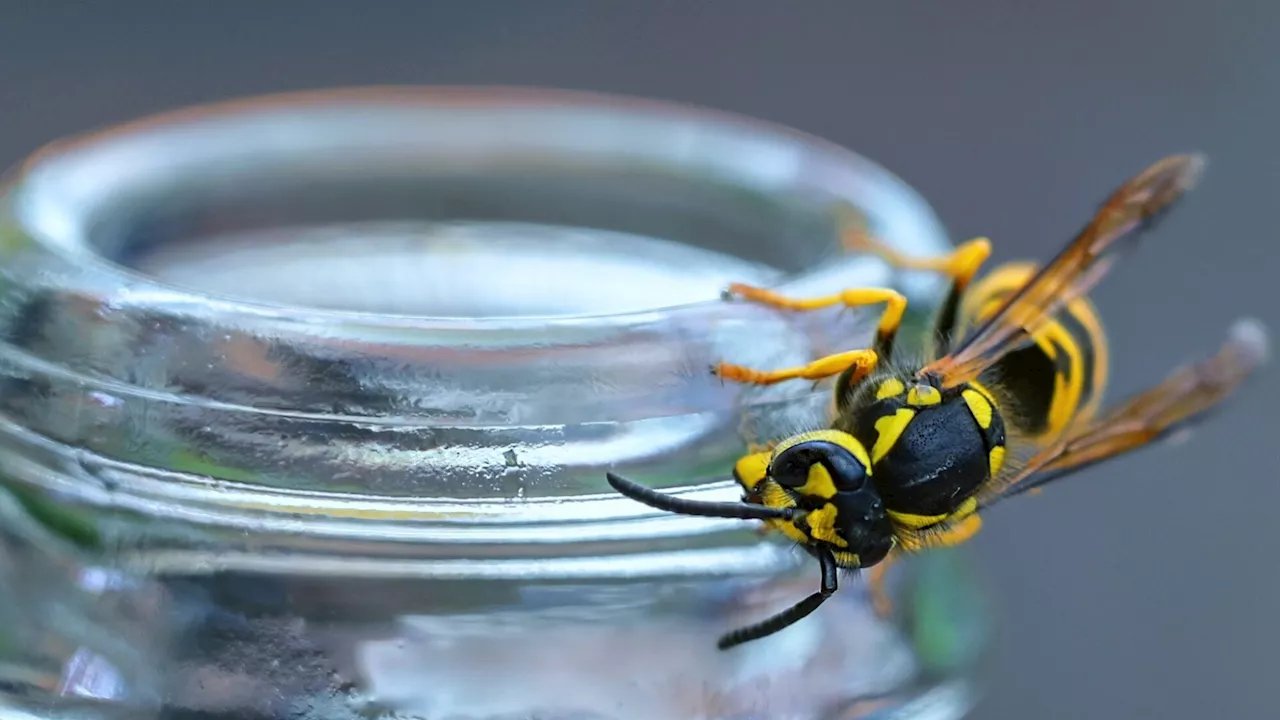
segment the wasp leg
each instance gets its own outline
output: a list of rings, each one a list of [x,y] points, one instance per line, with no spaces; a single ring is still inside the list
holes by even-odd
[[[809,615],[837,590],[837,565],[833,554],[824,548],[813,551],[821,566],[821,589],[787,609],[758,623],[729,632],[720,638],[717,644],[719,649],[725,650],[740,644],[765,637],[786,628]]]
[[[949,292],[940,310],[935,326],[934,334],[938,345],[936,352],[941,355],[949,352],[953,342],[962,297],[980,268],[990,254],[990,242],[985,238],[977,238],[961,245],[948,257],[949,265],[945,272],[952,280]]]
[[[972,239],[962,244],[947,254],[934,256],[910,256],[899,252],[861,230],[850,230],[842,236],[843,246],[848,251],[874,254],[893,267],[901,269],[937,272],[952,278],[961,285],[967,285],[990,254],[990,239],[982,237]]]
[[[810,311],[842,305],[848,308],[862,307],[884,303],[886,307],[877,327],[875,350],[882,357],[890,357],[895,337],[906,309],[907,300],[901,293],[887,288],[859,288],[849,289],[833,295],[804,299],[789,298],[770,290],[734,282],[726,291],[726,296],[740,298],[778,309],[797,311]]]
[[[913,257],[902,254],[877,240],[861,228],[853,228],[843,234],[842,238],[845,249],[854,252],[864,252],[874,254],[893,267],[902,269],[937,272],[945,275],[951,279],[951,287],[939,313],[935,329],[936,336],[941,345],[937,352],[942,355],[948,351],[955,328],[961,297],[991,253],[990,241],[986,238],[974,238],[960,245],[948,254],[937,256]]]
[[[720,378],[741,383],[757,385],[770,385],[793,379],[808,379],[816,381],[848,371],[850,375],[847,384],[851,386],[857,383],[874,369],[878,362],[878,354],[872,350],[855,350],[823,357],[806,365],[769,371],[763,371],[723,362],[712,367],[712,373]]]

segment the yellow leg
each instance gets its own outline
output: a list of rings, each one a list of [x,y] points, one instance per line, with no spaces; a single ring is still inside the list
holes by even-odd
[[[861,380],[874,369],[878,361],[877,353],[872,350],[856,350],[823,357],[806,365],[769,371],[763,371],[723,362],[713,366],[712,372],[720,378],[740,383],[758,385],[770,385],[793,379],[821,380],[852,369],[851,384]]]
[[[988,238],[976,238],[963,243],[949,254],[930,257],[912,257],[904,255],[875,239],[861,227],[853,225],[843,233],[843,243],[847,251],[872,253],[892,266],[903,269],[939,272],[950,278],[951,288],[939,314],[933,335],[936,339],[935,352],[941,355],[949,351],[957,323],[957,314],[961,298],[982,265],[990,255],[991,248]]]
[[[886,307],[877,328],[876,349],[882,355],[888,356],[905,312],[907,300],[902,294],[888,288],[858,288],[846,290],[840,293],[823,297],[804,299],[789,298],[769,290],[735,282],[728,289],[727,294],[775,308],[796,311],[810,311],[841,305],[852,308],[885,303]]]
[[[925,257],[914,257],[905,255],[882,243],[860,227],[845,231],[842,238],[845,249],[852,252],[862,252],[874,254],[892,266],[903,269],[936,272],[949,276],[960,291],[964,290],[990,255],[991,246],[988,238],[976,238],[965,242],[946,255]]]

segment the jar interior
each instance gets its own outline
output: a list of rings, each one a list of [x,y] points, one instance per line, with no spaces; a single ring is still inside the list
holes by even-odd
[[[479,319],[573,316],[638,312],[668,305],[682,305],[713,300],[733,281],[767,286],[782,277],[779,269],[731,255],[676,242],[591,228],[465,220],[407,220],[266,228],[135,248],[128,258],[130,267],[162,281],[199,292],[291,306],[394,315]]]

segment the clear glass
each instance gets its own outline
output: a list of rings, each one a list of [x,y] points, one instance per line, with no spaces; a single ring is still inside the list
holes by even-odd
[[[962,551],[928,554],[891,572],[896,616],[878,621],[857,578],[807,620],[771,638],[719,653],[716,635],[785,606],[817,586],[816,568],[794,548],[760,535],[754,524],[664,515],[613,494],[603,479],[606,468],[689,497],[736,499],[728,468],[749,442],[822,422],[830,387],[791,382],[761,390],[717,382],[706,369],[720,359],[769,368],[868,343],[873,312],[782,313],[718,297],[728,281],[762,283],[799,297],[862,284],[901,287],[912,303],[902,343],[920,341],[943,288],[937,277],[895,274],[876,259],[840,253],[835,222],[841,203],[860,209],[881,238],[910,253],[942,252],[950,244],[928,206],[900,180],[858,155],[786,129],[692,107],[533,89],[359,89],[265,98],[182,111],[51,146],[31,158],[0,197],[0,699],[12,717],[715,719],[953,718],[974,700],[969,674],[985,638],[984,606]]]

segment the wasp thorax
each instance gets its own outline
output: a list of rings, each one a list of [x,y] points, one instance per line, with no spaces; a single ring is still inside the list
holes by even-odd
[[[871,448],[875,484],[886,505],[895,512],[931,516],[949,514],[1000,468],[1004,455],[1005,429],[996,405],[988,394],[972,385],[945,392],[925,382],[902,388],[897,394],[887,393],[857,420],[856,435]]]

